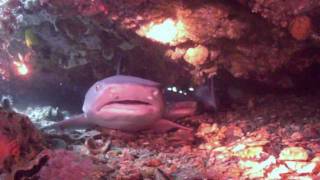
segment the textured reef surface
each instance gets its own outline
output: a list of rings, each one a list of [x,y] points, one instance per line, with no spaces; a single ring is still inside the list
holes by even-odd
[[[320,177],[320,148],[319,135],[320,119],[319,102],[313,101],[314,98],[319,98],[319,93],[307,96],[287,95],[276,96],[272,95],[261,96],[257,99],[250,99],[247,103],[237,104],[231,109],[213,114],[203,114],[182,119],[177,122],[194,129],[193,132],[178,130],[160,134],[144,133],[126,133],[114,130],[102,129],[96,129],[60,131],[51,131],[47,133],[38,132],[32,127],[24,127],[31,123],[29,120],[13,113],[1,111],[1,125],[0,130],[2,137],[0,143],[11,145],[1,146],[1,166],[2,177],[11,178],[9,177],[51,179],[180,179],[267,179],[314,179]],[[22,137],[12,132],[22,126],[27,130]]]

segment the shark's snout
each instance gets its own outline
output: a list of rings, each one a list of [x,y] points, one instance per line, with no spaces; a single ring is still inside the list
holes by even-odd
[[[92,104],[91,105],[90,112],[99,116],[103,116],[103,117],[116,114],[120,116],[124,116],[128,115],[133,116],[141,116],[151,114],[157,112],[161,113],[163,108],[163,102],[162,97],[160,91],[157,87],[149,86],[145,86],[138,84],[108,84],[103,86],[97,82],[97,85],[93,91],[96,95],[93,101],[86,101]]]

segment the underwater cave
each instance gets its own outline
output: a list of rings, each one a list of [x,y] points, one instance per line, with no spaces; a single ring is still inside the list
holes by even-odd
[[[0,0],[0,179],[27,180],[87,179],[94,180],[112,179],[123,180],[148,179],[162,180],[227,179],[320,179],[320,0],[127,0]]]

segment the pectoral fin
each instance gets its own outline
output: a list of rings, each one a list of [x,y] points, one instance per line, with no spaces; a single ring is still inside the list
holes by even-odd
[[[197,107],[197,102],[195,101],[182,101],[180,102],[172,103],[167,106],[167,109],[164,115],[165,118],[172,119],[176,119],[185,117],[194,115],[195,113],[196,115]]]
[[[85,128],[89,127],[93,125],[84,115],[85,114],[79,114],[81,115],[76,115],[71,117],[71,118],[64,120],[52,125],[42,128],[42,130],[53,129],[58,129],[75,128]]]
[[[150,130],[151,130],[157,133],[161,133],[166,132],[173,129],[181,129],[191,131],[193,130],[190,128],[188,128],[173,122],[165,119],[161,119],[157,121],[156,121],[154,125],[152,126]]]

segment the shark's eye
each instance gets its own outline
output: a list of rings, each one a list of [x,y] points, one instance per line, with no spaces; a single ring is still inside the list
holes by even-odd
[[[96,88],[96,91],[100,91],[102,87],[102,84],[100,83],[98,83],[95,88]]]

